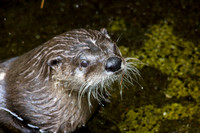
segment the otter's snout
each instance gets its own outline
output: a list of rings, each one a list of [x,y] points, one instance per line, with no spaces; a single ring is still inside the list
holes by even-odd
[[[105,67],[106,71],[110,72],[114,72],[119,70],[120,68],[121,70],[121,66],[122,60],[120,58],[116,57],[112,57],[108,58],[108,59],[106,63],[106,66]]]

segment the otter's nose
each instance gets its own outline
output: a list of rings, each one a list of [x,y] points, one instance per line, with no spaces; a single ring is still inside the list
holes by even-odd
[[[106,71],[111,72],[109,71],[114,72],[120,69],[121,68],[121,64],[122,60],[120,58],[116,57],[112,57],[108,58],[108,59],[106,63],[106,66],[105,67]]]

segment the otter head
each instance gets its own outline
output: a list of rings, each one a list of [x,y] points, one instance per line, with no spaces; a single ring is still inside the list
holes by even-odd
[[[66,91],[74,92],[78,91],[79,101],[81,100],[81,97],[87,95],[89,104],[91,106],[90,99],[92,97],[100,102],[103,100],[107,100],[105,95],[109,95],[109,92],[107,90],[114,81],[119,80],[120,83],[123,79],[128,80],[129,76],[128,72],[138,73],[137,69],[130,65],[131,63],[126,62],[128,58],[124,59],[119,49],[116,45],[110,38],[105,28],[100,31],[79,29],[80,30],[75,30],[65,33],[58,37],[54,37],[54,42],[58,42],[51,47],[57,47],[55,51],[57,53],[55,57],[51,57],[48,61],[48,64],[51,70],[52,80],[55,84],[55,86],[63,86],[63,88],[66,88]]]

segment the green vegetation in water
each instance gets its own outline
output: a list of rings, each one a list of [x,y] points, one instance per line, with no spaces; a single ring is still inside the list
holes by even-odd
[[[200,84],[200,47],[173,34],[173,26],[172,26],[165,22],[161,22],[160,24],[154,25],[150,28],[150,32],[145,35],[149,38],[144,42],[143,48],[136,52],[132,52],[128,54],[133,56],[138,55],[139,59],[148,66],[143,69],[149,68],[153,68],[157,70],[162,74],[167,76],[167,80],[163,88],[159,88],[159,86],[153,86],[163,94],[165,103],[161,100],[161,105],[154,103],[144,105],[137,108],[133,106],[125,113],[121,114],[122,120],[118,125],[121,132],[126,133],[130,133],[135,132],[140,133],[153,132],[198,132],[200,129],[199,124],[200,126],[200,105],[200,92],[199,88]],[[154,71],[148,71],[152,77],[155,75]],[[123,52],[124,48],[121,48]],[[159,104],[159,99],[157,99]]]

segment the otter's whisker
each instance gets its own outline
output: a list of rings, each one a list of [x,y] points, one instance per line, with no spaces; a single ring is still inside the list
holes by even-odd
[[[140,63],[143,64],[139,59],[131,57],[126,57],[125,60],[127,62],[130,60],[132,60],[136,62],[136,63]]]
[[[116,43],[120,41],[121,37],[123,34],[122,32],[117,39],[116,42]]]
[[[104,85],[104,81],[103,83],[104,79],[105,78],[103,78],[100,83],[100,91],[103,96]]]
[[[111,96],[111,95],[107,89],[105,87],[105,91],[107,96]]]
[[[132,79],[130,72],[126,71],[124,71],[124,73],[123,77],[129,77],[127,78]]]
[[[120,82],[120,87],[122,85],[124,73],[122,73],[122,75],[120,79],[121,79]]]
[[[123,86],[124,82],[123,84],[124,78],[123,80],[124,76],[123,78],[124,74],[123,72],[119,79],[118,84],[119,82],[120,92],[121,99],[123,99],[122,96],[123,90]]]
[[[98,102],[101,102],[101,96],[98,91],[98,87],[95,87],[94,91],[95,89],[94,93],[95,95],[95,99],[96,98]]]
[[[91,88],[90,86],[88,93],[88,98],[89,110],[92,105],[90,100],[91,96],[92,89]]]
[[[133,86],[135,85],[126,77],[124,77],[124,81],[128,82]]]
[[[80,89],[78,93],[78,102],[80,109],[81,107],[81,102],[82,96],[86,93],[84,92],[88,89],[89,85],[87,81],[80,87]]]
[[[130,75],[129,73],[133,73],[132,74],[138,81],[138,76],[141,77],[139,72],[135,67],[131,66],[127,66],[126,71],[125,70],[126,75]],[[132,76],[128,76],[130,77]]]
[[[136,80],[133,78],[131,78],[130,74],[126,73],[128,74],[124,77],[124,80],[134,86],[133,82],[132,84],[133,81],[138,84],[141,88],[142,89],[143,89],[143,85],[142,87],[141,84],[137,81],[137,77]]]
[[[127,69],[133,71],[138,74],[139,74],[139,70],[135,67],[134,66],[133,67],[134,63],[127,63],[126,68]]]

